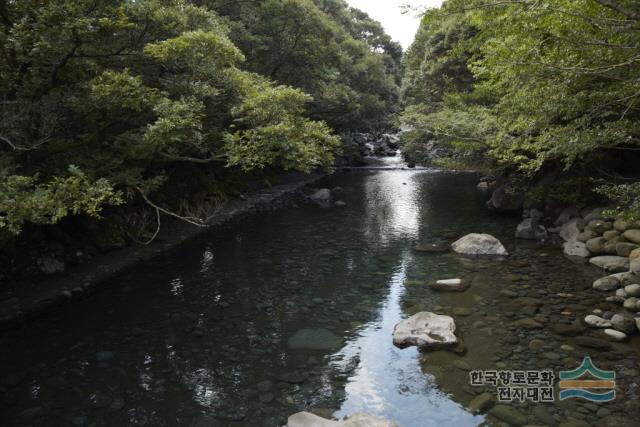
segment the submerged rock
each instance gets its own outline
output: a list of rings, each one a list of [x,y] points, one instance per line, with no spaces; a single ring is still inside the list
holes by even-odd
[[[299,412],[289,417],[287,421],[287,427],[398,427],[397,425],[385,419],[362,413],[357,413],[344,420],[338,421],[329,420],[307,412]]]
[[[324,188],[325,189],[320,189],[314,192],[310,197],[312,200],[317,201],[328,201],[332,198],[331,190]]]
[[[452,248],[455,252],[468,255],[495,255],[504,256],[509,255],[507,251],[499,240],[488,234],[477,234],[473,233],[465,236],[452,244]]]
[[[527,424],[527,417],[520,412],[516,409],[510,406],[506,405],[497,405],[492,408],[489,414],[500,420],[516,426],[521,426]]]
[[[611,256],[598,256],[590,259],[590,263],[607,271],[614,272],[624,272],[629,270],[629,259],[625,257]]]
[[[488,409],[493,405],[495,399],[493,393],[483,393],[479,395],[472,399],[470,403],[468,404],[467,408],[471,413],[475,414],[484,412]]]
[[[444,315],[440,315],[429,312],[420,312],[405,320],[395,326],[393,333],[393,343],[398,347],[402,348],[410,346],[417,346],[421,348],[434,348],[453,345],[459,341],[455,335],[456,326],[453,318]]]
[[[51,275],[64,272],[65,270],[65,265],[63,262],[53,258],[47,257],[42,257],[37,260],[38,267],[43,274],[47,275]]]
[[[418,252],[431,253],[436,253],[447,252],[449,249],[449,245],[442,243],[419,243],[414,246],[414,250]]]
[[[341,346],[342,342],[340,338],[328,330],[323,328],[317,329],[304,329],[297,331],[294,335],[289,338],[288,343],[289,348],[294,349],[328,350],[333,350],[338,348]]]
[[[467,290],[470,286],[467,282],[460,279],[448,279],[446,280],[440,280],[435,283],[429,284],[429,287],[435,290],[442,291],[459,292],[463,292]]]

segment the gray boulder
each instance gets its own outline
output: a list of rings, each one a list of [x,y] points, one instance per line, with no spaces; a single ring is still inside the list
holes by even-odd
[[[634,317],[628,314],[624,313],[619,313],[614,315],[611,319],[612,328],[618,331],[622,332],[626,334],[634,334],[637,329],[635,319]]]
[[[548,234],[546,228],[543,226],[538,224],[538,220],[534,218],[527,218],[521,222],[518,226],[515,234],[517,238],[527,240],[542,240],[547,238]]]
[[[623,234],[626,239],[631,242],[638,244],[640,244],[640,229],[629,229],[631,230],[626,230]]]
[[[591,221],[590,221],[587,226],[590,229],[599,234],[603,234],[608,231],[612,230],[613,226],[612,222],[596,219]]]
[[[469,255],[495,255],[504,256],[509,255],[507,251],[498,239],[488,234],[477,234],[473,233],[465,236],[452,244],[452,249],[457,253]]]
[[[624,290],[626,295],[630,297],[635,297],[640,298],[640,284],[633,284],[625,286]]]
[[[640,247],[638,244],[625,242],[618,242],[616,245],[616,252],[618,256],[629,257],[631,253],[634,250]]]
[[[621,283],[619,279],[614,276],[607,276],[596,280],[593,284],[593,288],[596,290],[606,292],[615,290],[621,287]]]
[[[499,212],[516,212],[522,210],[525,198],[524,192],[509,189],[506,185],[502,185],[493,192],[491,200],[489,202],[488,206],[492,209]]]
[[[324,189],[319,189],[313,193],[310,197],[312,200],[321,202],[325,202],[330,201],[332,197],[331,190],[330,190],[326,188],[322,188]]]
[[[577,236],[577,240],[585,243],[589,240],[598,237],[597,233],[591,230],[586,229]]]
[[[587,258],[591,256],[591,254],[584,243],[577,241],[569,241],[564,243],[564,254],[570,257],[574,257]]]
[[[590,259],[590,263],[607,271],[616,273],[617,272],[624,272],[629,270],[629,259],[625,257],[611,256],[598,256]]]
[[[599,254],[603,253],[605,249],[605,245],[607,242],[605,238],[603,237],[598,237],[590,239],[586,242],[586,246],[589,251],[594,254]]]
[[[416,346],[422,348],[436,348],[450,346],[456,344],[458,341],[455,335],[456,326],[453,318],[444,315],[440,315],[429,312],[420,312],[404,320],[395,326],[393,333],[393,343],[398,347],[402,348],[410,346]]]

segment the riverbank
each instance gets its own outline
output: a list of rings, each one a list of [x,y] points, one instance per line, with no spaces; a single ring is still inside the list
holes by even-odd
[[[89,261],[50,278],[35,282],[23,282],[10,284],[8,289],[4,289],[0,303],[0,329],[10,328],[19,325],[23,321],[37,316],[53,308],[78,299],[84,298],[87,294],[97,290],[112,277],[143,262],[148,261],[169,250],[175,248],[189,240],[216,227],[250,214],[270,209],[290,202],[287,197],[322,178],[322,174],[304,175],[295,174],[285,178],[285,183],[262,189],[224,203],[208,223],[208,227],[198,227],[179,221],[166,221],[156,239],[148,245],[137,244],[99,255]]]

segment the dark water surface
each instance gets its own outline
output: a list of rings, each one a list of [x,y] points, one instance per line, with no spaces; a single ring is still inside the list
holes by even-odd
[[[553,332],[552,325],[566,325],[588,313],[600,298],[589,289],[595,273],[585,267],[566,262],[555,249],[515,242],[512,236],[517,219],[495,216],[483,209],[484,197],[475,190],[476,175],[422,170],[373,170],[342,173],[325,180],[322,186],[344,188],[338,194],[348,207],[324,209],[313,205],[253,216],[212,232],[115,279],[108,289],[1,336],[0,426],[279,426],[291,414],[305,409],[339,417],[361,411],[383,416],[404,427],[443,426],[466,427],[495,422],[494,418],[471,414],[463,408],[482,390],[468,386],[468,369],[574,369],[586,354],[602,369],[616,369],[619,382],[618,399],[607,406],[574,400],[544,405],[535,404],[513,405],[532,424],[570,421],[572,426],[594,425],[617,416],[638,417],[638,360],[634,342],[603,349],[586,348]],[[422,309],[452,315],[468,350],[465,356],[447,352],[420,353],[414,348],[399,350],[392,345],[391,331],[398,321]],[[513,255],[504,260],[471,260],[452,254],[426,254],[413,251],[414,243],[454,239],[470,232],[487,232],[500,237]],[[472,288],[463,294],[437,294],[425,287],[427,281],[455,277],[473,280]],[[545,328],[527,329],[517,322],[535,315]]]

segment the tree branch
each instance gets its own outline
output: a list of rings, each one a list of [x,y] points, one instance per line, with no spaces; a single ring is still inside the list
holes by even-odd
[[[204,228],[209,226],[201,219],[199,218],[184,217],[182,216],[162,208],[151,201],[140,187],[134,185],[134,187],[140,194],[146,203],[150,206],[158,211],[193,225]]]

